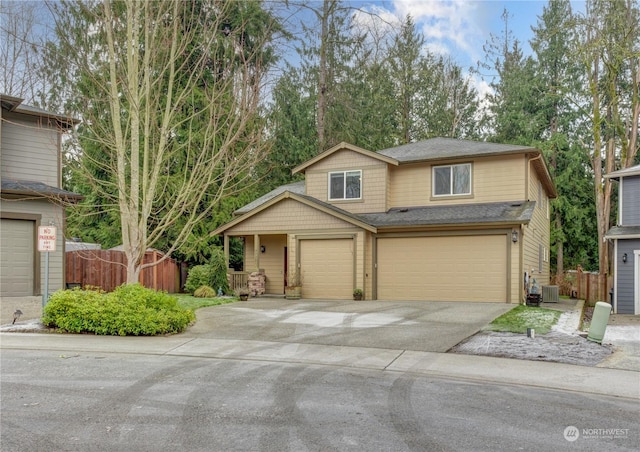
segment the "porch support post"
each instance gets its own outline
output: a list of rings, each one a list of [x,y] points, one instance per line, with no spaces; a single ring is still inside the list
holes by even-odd
[[[225,233],[223,236],[223,245],[225,264],[226,271],[228,272],[230,263],[230,251],[229,240],[229,236]]]
[[[260,247],[260,238],[259,234],[255,234],[254,237],[254,271],[259,271],[260,265],[259,267]]]

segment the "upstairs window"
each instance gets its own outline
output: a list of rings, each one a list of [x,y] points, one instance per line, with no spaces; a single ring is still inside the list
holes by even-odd
[[[340,200],[361,199],[361,192],[362,170],[355,170],[353,171],[349,171],[333,172],[329,173],[329,200]]]
[[[471,163],[459,164],[433,167],[433,192],[434,196],[471,195]]]

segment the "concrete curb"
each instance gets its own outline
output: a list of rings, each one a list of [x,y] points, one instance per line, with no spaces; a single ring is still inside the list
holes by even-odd
[[[58,353],[104,353],[143,354],[220,359],[229,359],[336,366],[444,377],[489,383],[519,385],[620,397],[640,399],[640,373],[626,370],[595,367],[587,367],[547,362],[519,360],[481,356],[371,348],[241,340],[204,339],[174,336],[166,337],[124,337],[81,335],[61,335],[22,333],[0,333],[0,348],[4,350],[27,350],[54,351]]]

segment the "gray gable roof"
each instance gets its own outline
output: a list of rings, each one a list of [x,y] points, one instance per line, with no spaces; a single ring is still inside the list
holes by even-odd
[[[33,106],[22,104],[23,99],[16,97],[0,93],[0,104],[3,110],[27,115],[37,117],[41,117],[50,118],[58,121],[61,126],[66,127],[70,127],[80,122],[79,120],[60,114],[55,113]]]
[[[604,176],[607,178],[617,179],[621,177],[629,176],[633,176],[640,175],[640,165],[630,167],[626,168],[616,171],[610,173]]]
[[[12,180],[2,179],[0,193],[15,195],[54,198],[72,200],[79,200],[83,198],[82,195],[55,187],[45,184],[41,182],[21,180]]]
[[[283,193],[286,191],[301,195],[305,195],[305,180],[296,182],[280,186],[260,197],[236,210],[233,214],[240,215],[248,212],[270,200]]]
[[[398,226],[415,226],[481,224],[520,223],[518,224],[528,223],[532,218],[535,202],[516,201],[512,202],[486,203],[472,204],[403,208],[394,208],[382,213],[361,214],[357,216],[369,224],[378,228]]]
[[[475,156],[485,156],[521,153],[528,151],[537,151],[535,148],[515,145],[473,141],[445,138],[434,138],[427,140],[403,145],[378,151],[381,154],[393,158],[402,163],[459,158],[463,158]]]
[[[605,239],[631,239],[640,238],[640,226],[614,226],[605,234]]]

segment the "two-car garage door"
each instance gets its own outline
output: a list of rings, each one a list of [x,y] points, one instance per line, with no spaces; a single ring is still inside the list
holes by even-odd
[[[377,238],[377,298],[381,300],[467,301],[505,302],[507,297],[507,240],[504,234],[476,236],[478,235]]]

